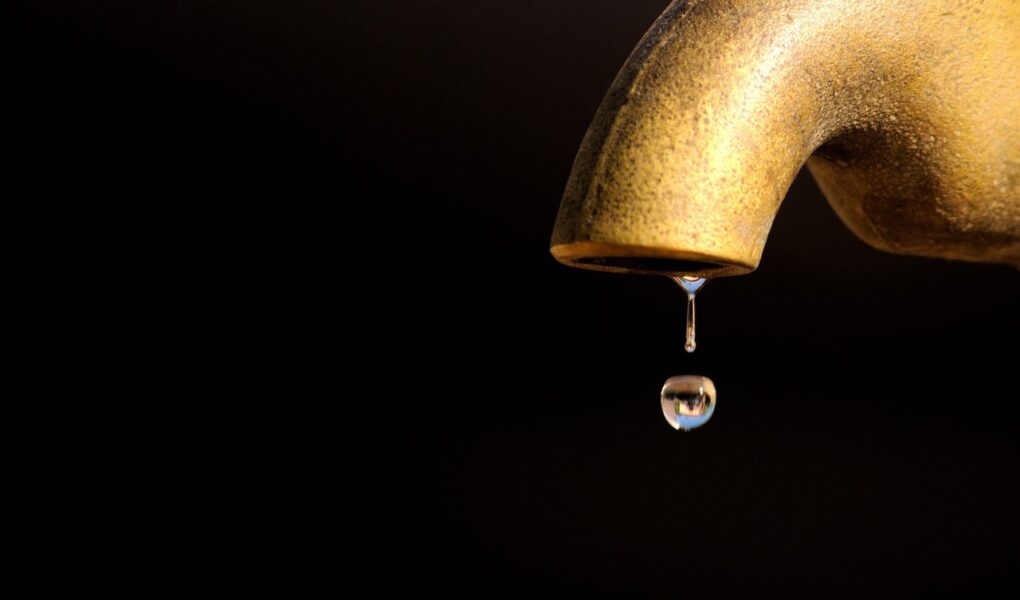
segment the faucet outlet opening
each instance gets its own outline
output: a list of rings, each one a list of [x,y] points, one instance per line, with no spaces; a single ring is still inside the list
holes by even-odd
[[[660,275],[672,277],[681,276],[693,276],[705,278],[745,274],[753,270],[751,266],[728,263],[712,257],[666,249],[605,243],[585,242],[576,242],[554,246],[551,252],[557,260],[565,265],[592,270],[621,273]]]

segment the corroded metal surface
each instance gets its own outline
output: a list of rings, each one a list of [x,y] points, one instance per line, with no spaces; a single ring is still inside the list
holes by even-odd
[[[600,107],[578,153],[556,222],[551,251],[557,259],[572,266],[633,272],[735,274],[757,268],[773,218],[796,173],[805,161],[838,215],[857,236],[877,248],[900,253],[1020,265],[1020,0],[679,0],[670,5],[628,59]]]

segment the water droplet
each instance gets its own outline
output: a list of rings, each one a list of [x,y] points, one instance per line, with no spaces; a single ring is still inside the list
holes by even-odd
[[[678,276],[673,278],[676,283],[682,287],[688,295],[694,295],[704,284],[707,280],[699,277],[683,275],[685,276]]]
[[[714,411],[716,400],[716,392],[714,384],[709,378],[701,376],[686,375],[670,377],[663,386],[660,397],[663,413],[668,423],[675,429],[689,430],[701,426],[710,419]]]
[[[688,353],[692,353],[696,349],[695,332],[695,296],[698,291],[705,284],[707,280],[699,277],[685,275],[673,277],[673,280],[686,292],[688,300],[687,305],[686,328],[686,338],[684,348]]]

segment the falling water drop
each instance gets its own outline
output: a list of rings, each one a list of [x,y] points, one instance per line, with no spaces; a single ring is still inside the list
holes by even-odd
[[[663,386],[660,396],[663,413],[668,423],[675,429],[689,430],[701,426],[709,420],[714,412],[716,399],[716,392],[714,384],[709,378],[701,376],[686,375],[670,377]]]
[[[673,280],[687,293],[686,338],[684,348],[689,353],[693,353],[696,347],[695,332],[695,295],[707,280],[699,277],[685,275],[673,277]]]

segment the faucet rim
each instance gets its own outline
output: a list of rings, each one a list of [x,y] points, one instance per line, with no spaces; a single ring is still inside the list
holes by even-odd
[[[756,265],[743,264],[735,261],[692,251],[658,247],[604,242],[580,241],[554,245],[549,250],[556,260],[565,265],[578,268],[607,272],[670,276],[695,276],[703,278],[741,275],[749,273],[755,269]]]

